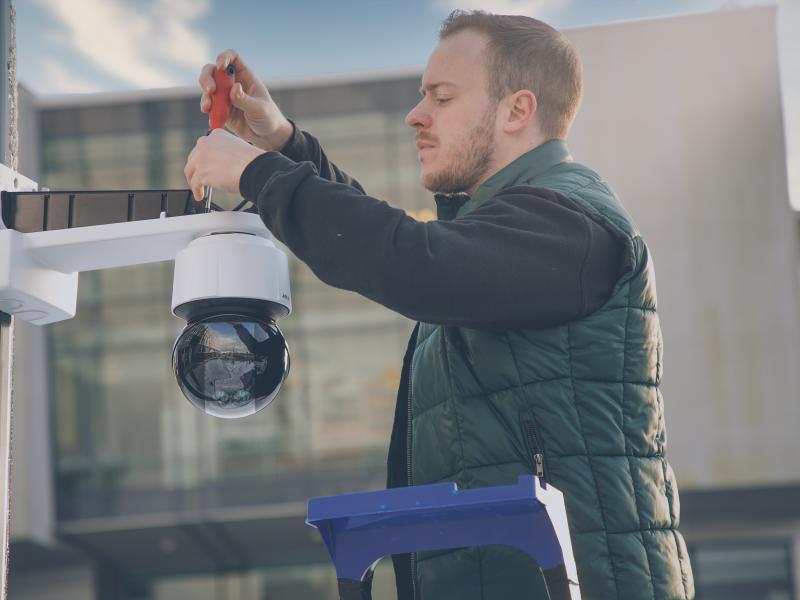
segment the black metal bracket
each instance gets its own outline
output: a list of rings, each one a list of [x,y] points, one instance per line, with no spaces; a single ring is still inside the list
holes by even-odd
[[[15,192],[4,191],[0,193],[1,216],[4,227],[26,233],[143,220],[203,213],[205,209],[204,203],[195,201],[190,189],[167,189],[163,190],[120,190]],[[212,209],[223,210],[214,205]]]

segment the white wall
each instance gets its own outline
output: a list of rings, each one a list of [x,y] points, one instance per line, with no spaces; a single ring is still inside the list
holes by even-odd
[[[569,143],[574,158],[597,169],[615,189],[638,224],[654,255],[665,348],[664,390],[669,438],[668,454],[684,489],[800,481],[800,398],[797,373],[800,368],[795,220],[788,201],[774,7],[764,7],[594,27],[567,32],[582,53],[586,94]]]

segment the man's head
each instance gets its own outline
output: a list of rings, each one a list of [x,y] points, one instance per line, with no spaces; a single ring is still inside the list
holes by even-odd
[[[444,22],[439,34],[440,42],[430,58],[422,79],[422,101],[406,116],[406,123],[416,129],[422,182],[427,189],[436,192],[474,192],[483,181],[522,154],[550,139],[565,139],[578,108],[581,92],[581,65],[577,52],[565,36],[543,22],[524,16],[493,15],[478,11],[469,12],[455,11]]]

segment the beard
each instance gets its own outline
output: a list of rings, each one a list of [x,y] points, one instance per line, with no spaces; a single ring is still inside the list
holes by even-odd
[[[456,146],[454,154],[447,165],[438,171],[430,173],[422,178],[422,184],[429,192],[448,194],[473,191],[488,173],[494,153],[494,134],[495,110],[491,108],[485,112],[480,122],[467,133],[465,140]]]

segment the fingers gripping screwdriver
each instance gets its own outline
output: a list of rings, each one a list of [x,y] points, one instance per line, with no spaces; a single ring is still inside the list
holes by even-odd
[[[208,133],[215,129],[224,127],[230,115],[230,94],[235,78],[235,67],[231,63],[224,69],[214,68],[213,77],[216,85],[215,90],[211,96],[211,108],[209,114],[209,129]],[[211,200],[212,190],[210,186],[206,186],[204,198],[205,204],[205,211],[210,213],[211,207]]]

